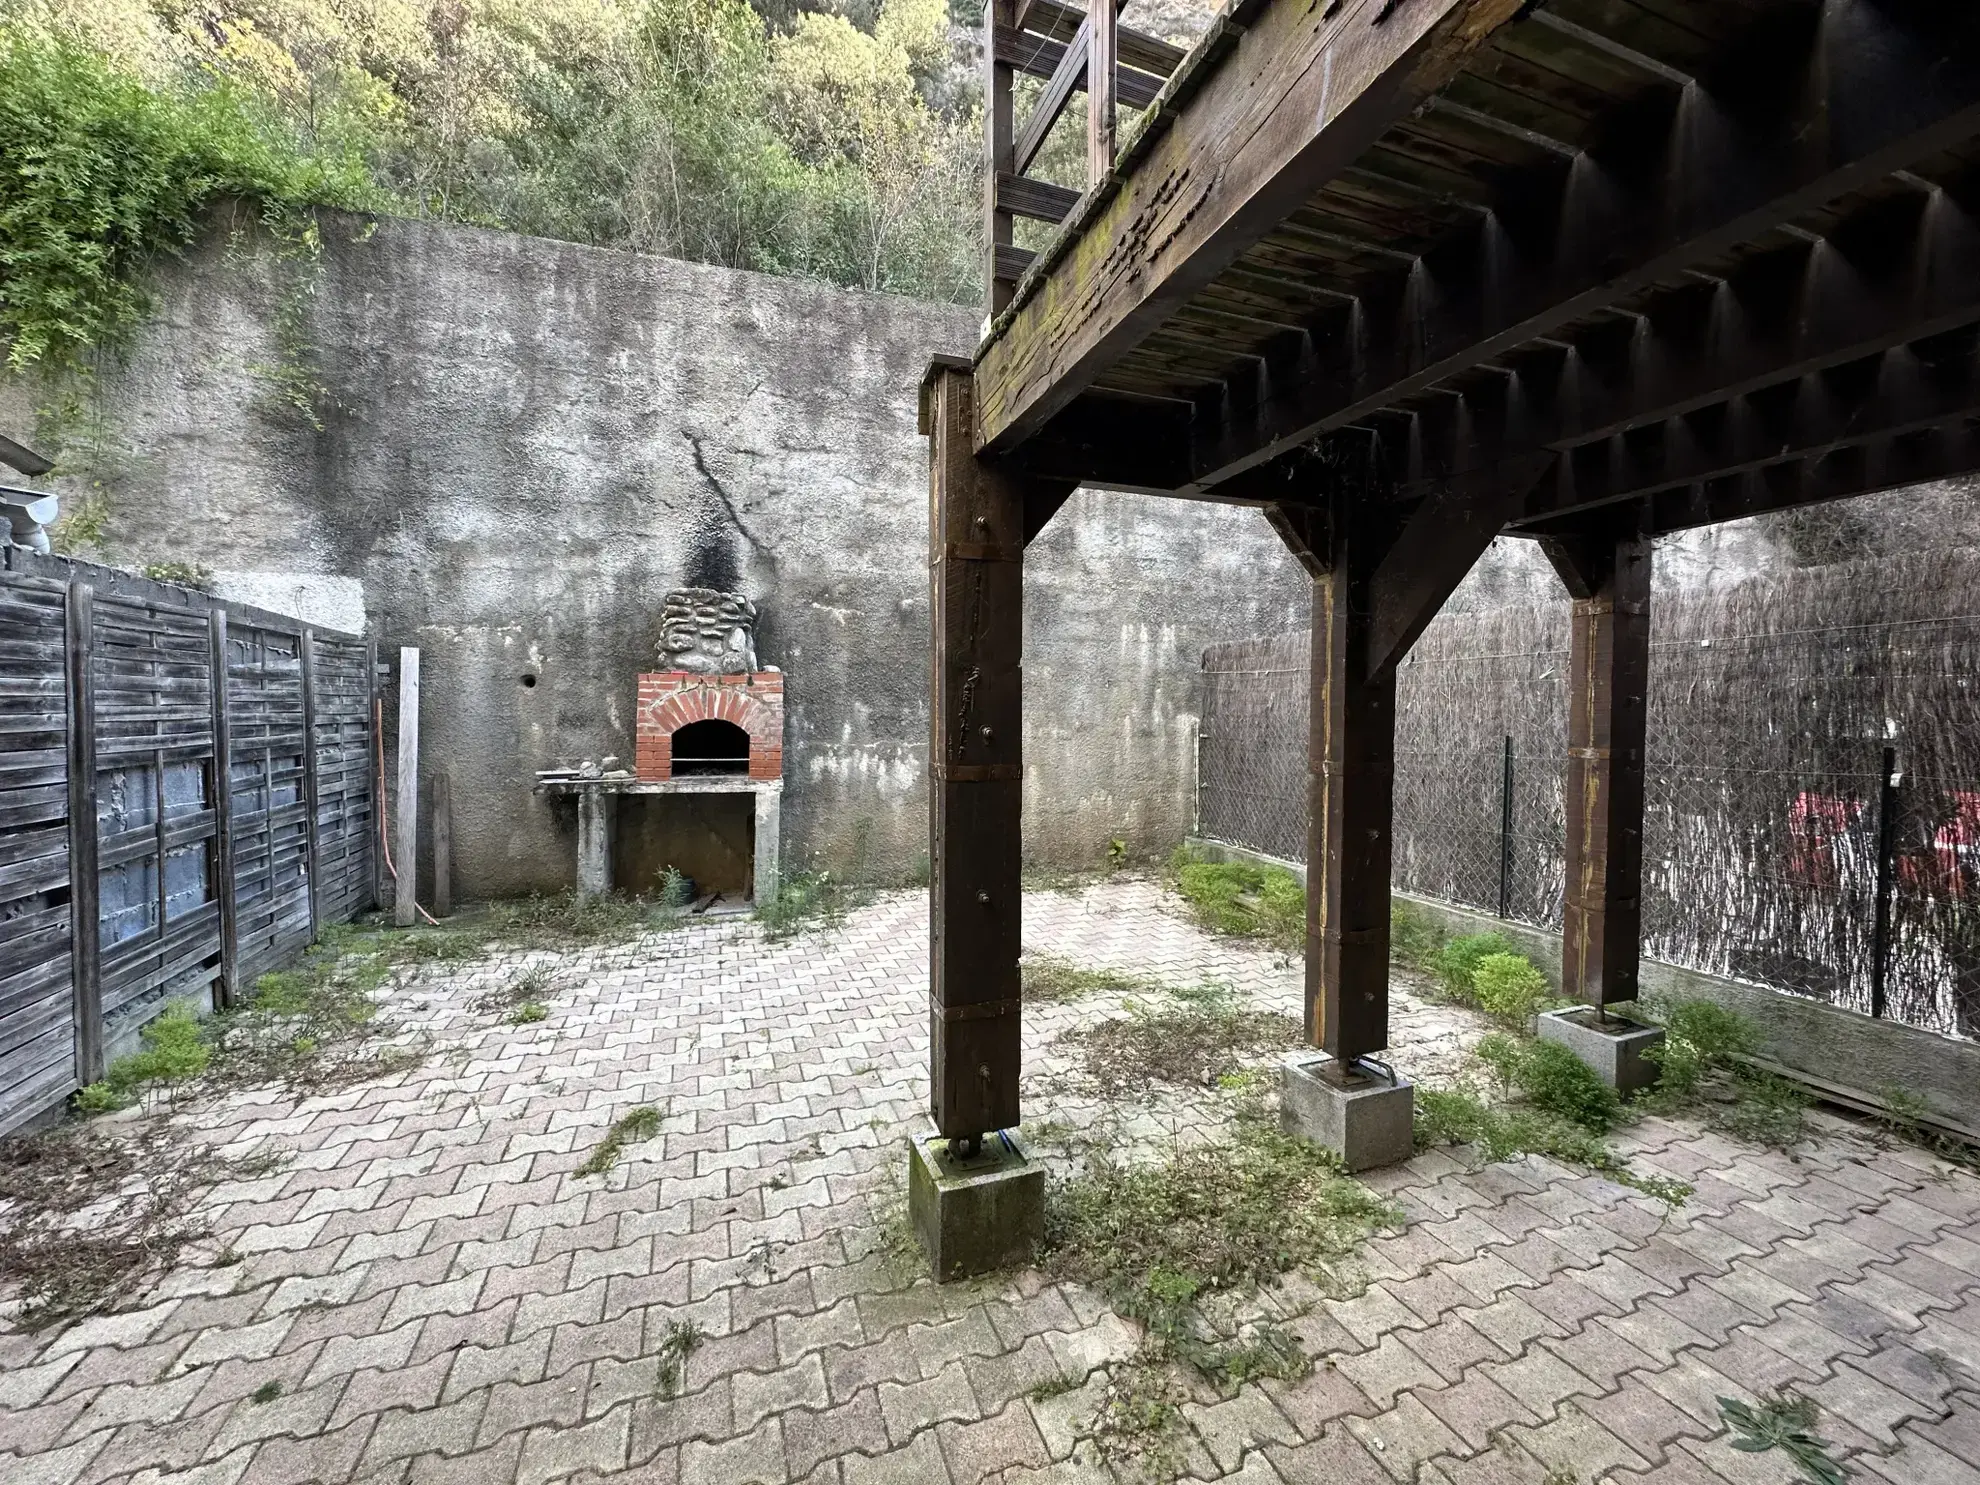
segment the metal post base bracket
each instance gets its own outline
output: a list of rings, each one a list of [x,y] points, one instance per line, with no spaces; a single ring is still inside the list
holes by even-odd
[[[941,1282],[970,1277],[1026,1261],[1043,1234],[1044,1167],[1033,1161],[1013,1134],[1002,1132],[983,1135],[978,1153],[966,1159],[951,1155],[948,1141],[931,1132],[912,1139],[909,1157],[909,1204],[911,1221],[929,1257],[934,1278]]]
[[[1535,1025],[1539,1039],[1563,1044],[1594,1071],[1601,1080],[1623,1096],[1654,1086],[1660,1075],[1660,1066],[1643,1054],[1665,1042],[1664,1030],[1611,1015],[1605,1017],[1589,1007],[1576,1007],[1540,1014]]]
[[[1357,1068],[1344,1070],[1334,1058],[1323,1052],[1309,1050],[1292,1054],[1282,1062],[1281,1123],[1285,1132],[1306,1138],[1340,1156],[1348,1171],[1357,1172],[1401,1162],[1413,1155],[1413,1084],[1399,1077],[1391,1081]]]

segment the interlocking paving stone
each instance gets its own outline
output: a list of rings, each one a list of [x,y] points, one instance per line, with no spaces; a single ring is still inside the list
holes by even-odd
[[[281,1171],[212,1190],[199,1213],[238,1265],[177,1269],[128,1310],[37,1333],[10,1331],[0,1295],[0,1480],[7,1485],[301,1485],[678,1485],[1090,1482],[1112,1479],[1089,1434],[1110,1373],[1141,1341],[1095,1290],[1031,1271],[938,1289],[888,1257],[880,1220],[900,1189],[900,1137],[925,1117],[925,899],[893,892],[830,927],[771,945],[747,922],[706,922],[625,945],[422,967],[386,990],[387,1015],[435,1044],[426,1063],[389,1079],[295,1101],[266,1090],[220,1096],[198,1112],[203,1135],[244,1156],[273,1141],[291,1153]],[[1917,1149],[1817,1111],[1792,1158],[1668,1117],[1619,1130],[1618,1145],[1642,1166],[1697,1183],[1681,1209],[1537,1156],[1479,1168],[1464,1151],[1433,1150],[1366,1180],[1408,1218],[1360,1255],[1361,1289],[1328,1291],[1298,1275],[1258,1303],[1317,1359],[1310,1376],[1195,1391],[1179,1443],[1191,1478],[1340,1485],[1535,1485],[1555,1465],[1612,1485],[1779,1485],[1778,1458],[1731,1451],[1717,1400],[1787,1386],[1808,1394],[1865,1485],[1980,1485],[1980,1182]],[[1086,889],[1027,895],[1025,946],[1175,986],[1224,982],[1258,1008],[1298,1015],[1304,988],[1296,963],[1193,928],[1156,883],[1120,877]],[[1212,1136],[1232,1106],[1216,1092],[1160,1088],[1106,1100],[1086,1086],[1064,1032],[1128,1008],[1107,994],[1025,1008],[1026,1120],[1104,1132],[1130,1157]],[[1458,1076],[1483,1020],[1424,999],[1398,970],[1393,1056],[1431,1087]],[[472,1003],[534,964],[552,971],[551,1018],[531,1028],[501,1027]],[[641,1104],[662,1109],[661,1130],[600,1177],[574,1174],[611,1122]],[[699,1339],[669,1387],[661,1350],[686,1325]]]

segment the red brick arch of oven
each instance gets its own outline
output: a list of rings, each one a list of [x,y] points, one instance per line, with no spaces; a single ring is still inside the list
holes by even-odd
[[[700,720],[724,720],[742,729],[750,737],[748,776],[757,780],[781,777],[782,720],[775,709],[738,686],[719,684],[688,687],[674,692],[653,706],[642,732],[639,777],[672,777],[672,736],[682,728]]]

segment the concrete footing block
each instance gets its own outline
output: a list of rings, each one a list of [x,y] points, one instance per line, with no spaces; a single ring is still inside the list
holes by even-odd
[[[1377,1075],[1344,1067],[1327,1053],[1309,1050],[1293,1054],[1282,1063],[1281,1122],[1285,1132],[1302,1136],[1340,1155],[1350,1173],[1373,1169],[1407,1160],[1413,1153],[1413,1084],[1399,1077],[1393,1084]]]
[[[1043,1233],[1044,1167],[1033,1161],[1013,1133],[985,1134],[978,1155],[965,1159],[952,1155],[947,1140],[931,1132],[911,1140],[909,1180],[910,1215],[938,1283],[973,1276],[1027,1260]]]
[[[1603,1016],[1587,1005],[1543,1013],[1537,1019],[1538,1038],[1564,1045],[1596,1072],[1603,1082],[1624,1096],[1656,1085],[1661,1068],[1643,1054],[1665,1042],[1664,1030],[1615,1016]]]

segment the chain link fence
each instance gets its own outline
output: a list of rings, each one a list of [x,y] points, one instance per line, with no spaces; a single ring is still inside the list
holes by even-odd
[[[1750,981],[1945,1034],[1980,1037],[1980,552],[1956,550],[1755,579],[1714,595],[1658,598],[1653,608],[1643,887],[1645,953],[1670,963]],[[1565,599],[1438,618],[1399,671],[1393,880],[1396,888],[1559,930],[1565,879],[1565,729],[1569,607]],[[1197,832],[1292,861],[1305,859],[1308,636],[1297,633],[1216,645],[1205,653]]]

